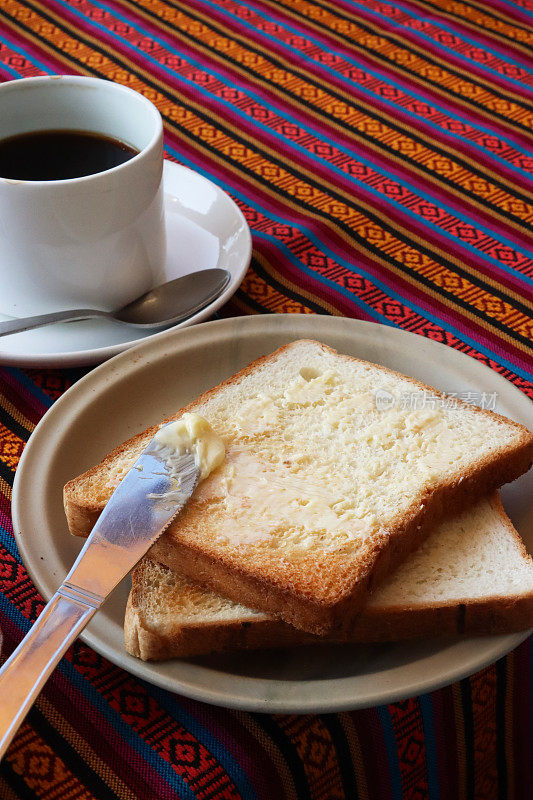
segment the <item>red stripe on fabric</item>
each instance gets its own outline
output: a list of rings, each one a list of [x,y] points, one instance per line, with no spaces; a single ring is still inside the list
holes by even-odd
[[[443,230],[450,231],[454,237],[452,245],[461,258],[462,237],[466,238],[469,244],[494,257],[495,247],[499,251],[506,249],[513,253],[513,268],[526,272],[533,269],[533,260],[501,243],[498,239],[477,231],[473,225],[454,217],[429,201],[424,200],[397,182],[354,160],[332,146],[330,154],[325,152],[330,146],[308,133],[296,129],[291,132],[291,139],[281,143],[279,139],[255,126],[254,135],[258,142],[268,145],[275,152],[281,147],[289,151],[292,142],[305,141],[305,148],[321,158],[322,164],[300,154],[300,161],[304,160],[310,173],[341,184],[350,194],[364,193],[370,206],[379,205],[380,199],[361,186],[357,187],[348,179],[351,175],[378,190],[384,198],[390,195],[394,202],[388,208],[402,220],[405,227],[418,225],[425,235],[433,236],[445,248],[450,247],[450,240],[434,230],[428,235],[425,223],[427,209],[432,213],[431,222]],[[227,94],[227,89],[220,81],[209,80],[208,74],[182,64],[177,72],[197,81],[201,81],[205,89],[212,92],[211,96],[204,99],[205,105],[231,124],[239,125],[239,119],[233,119],[226,106],[222,106],[215,99]],[[288,124],[280,117],[260,106],[235,89],[232,101],[248,113],[252,125],[256,110],[262,109],[261,122],[281,134]],[[494,215],[469,208],[468,216],[479,222],[497,229],[496,236],[500,232],[516,241],[518,246],[530,246],[531,240],[500,219],[496,222]],[[150,49],[145,37],[140,34],[121,32],[133,45]],[[127,54],[135,63],[142,64],[141,56],[121,44],[118,49]],[[179,89],[193,101],[197,100],[194,90],[182,84]],[[465,209],[452,194],[443,198],[461,211]],[[347,173],[345,179],[336,172],[328,175],[328,167],[330,163]],[[155,70],[163,81],[169,81],[168,76],[162,68]],[[422,182],[416,178],[407,177],[408,181],[422,188]],[[407,215],[406,207],[418,213],[415,218]],[[165,59],[165,51],[161,50],[158,59]],[[82,3],[80,7],[91,8],[90,3]],[[442,192],[432,193],[442,196]]]
[[[23,78],[36,76],[44,73],[21,54],[4,43],[0,42],[0,71],[3,75],[2,82],[6,82],[12,80],[14,76],[10,72],[8,68],[16,71],[17,75]]]
[[[0,573],[0,584],[2,592],[26,619],[34,621],[41,612],[44,606],[44,601],[33,584],[23,564],[18,561],[7,549],[1,548]]]
[[[522,60],[533,67],[533,56],[524,51],[528,41],[521,41],[519,37],[515,39],[509,34],[497,28],[483,27],[480,20],[477,24],[472,18],[467,16],[462,20],[458,13],[454,13],[453,5],[438,7],[436,3],[429,2],[418,5],[410,0],[402,0],[402,6],[409,9],[412,15],[422,16],[436,26],[440,24],[452,29],[460,40],[475,39],[477,43],[484,44],[487,49],[496,50],[503,62],[509,54],[513,56],[513,60]],[[520,28],[527,39],[530,33],[526,27]],[[492,17],[489,9],[487,8],[486,15]],[[513,27],[513,23],[507,23],[508,27]],[[519,46],[523,44],[524,50]],[[514,28],[519,28],[517,23]]]
[[[482,800],[490,800],[495,789],[498,785],[498,768],[496,744],[496,696],[497,680],[495,664],[468,678],[470,683],[474,734],[473,750],[474,758],[474,795]]]
[[[80,377],[89,370],[84,369],[76,370],[69,370],[49,369],[25,369],[24,371],[30,381],[32,381],[39,389],[53,400],[57,399]]]
[[[408,700],[389,705],[389,710],[395,733],[398,752],[399,769],[401,776],[402,791],[405,797],[428,797],[429,789],[427,775],[424,731],[418,698],[413,698]]]
[[[526,26],[531,26],[532,22],[533,3],[527,2],[527,0],[514,0],[514,2],[505,2],[505,0],[491,0],[488,2],[478,4],[487,7],[487,10],[497,10],[509,17],[513,17],[517,20],[519,24]],[[530,12],[528,15],[528,9]]]
[[[332,53],[343,54],[348,57],[355,56],[368,69],[382,73],[386,81],[389,70],[394,81],[402,84],[406,91],[422,95],[430,102],[436,102],[447,109],[452,120],[457,116],[468,116],[474,124],[494,127],[494,134],[498,136],[500,120],[496,121],[486,116],[470,104],[467,108],[459,102],[460,96],[455,97],[447,93],[443,95],[438,93],[439,86],[432,87],[422,83],[416,83],[414,78],[394,63],[384,63],[370,51],[366,51],[334,37],[333,32],[312,28],[312,37],[323,42]],[[218,5],[228,7],[235,16],[231,22],[234,27],[241,15],[247,22],[256,23],[257,31],[242,27],[241,32],[243,36],[259,42],[263,51],[283,54],[284,50],[273,40],[264,41],[259,32],[261,28],[270,24],[262,17],[258,20],[255,15],[260,13],[278,23],[290,25],[301,31],[303,37],[309,34],[304,22],[295,17],[290,16],[288,10],[279,5],[275,9],[259,0],[255,0],[253,12],[249,14],[232,0],[219,0]],[[527,134],[505,126],[505,133],[508,138],[512,138],[518,145],[527,148],[529,140]],[[209,9],[206,13],[228,25],[227,18],[218,14],[217,9]],[[197,6],[202,4],[202,0],[188,0],[189,4]],[[357,87],[355,83],[349,92],[357,96]],[[326,79],[330,82],[332,77],[329,72]],[[318,62],[317,69],[321,69]]]
[[[442,799],[459,797],[459,777],[457,757],[457,739],[452,691],[451,687],[446,687],[440,691],[431,693],[431,697],[433,709],[439,791]]]
[[[478,68],[473,58],[466,62],[461,59],[460,54],[451,49],[441,50],[436,43],[430,43],[411,27],[406,27],[402,22],[392,18],[387,19],[374,17],[370,11],[360,6],[356,9],[342,0],[337,0],[337,5],[347,10],[356,23],[361,20],[371,26],[374,30],[383,29],[400,41],[395,46],[401,49],[403,40],[406,46],[412,45],[420,51],[423,59],[425,52],[429,53],[431,58],[437,59],[443,63],[443,69],[452,68],[466,76],[465,80],[469,80],[468,75],[473,75],[477,84],[483,87],[489,81],[503,92],[516,94],[522,92],[533,101],[533,88],[523,82],[519,88],[509,84],[506,80],[506,76],[494,71],[489,73]],[[391,11],[401,11],[396,7],[391,5]],[[491,86],[487,86],[485,90],[492,92]],[[520,105],[520,101],[509,98],[514,102]],[[529,79],[533,79],[533,75]]]
[[[520,800],[533,797],[533,770],[531,730],[532,696],[531,682],[533,671],[533,667],[531,659],[531,643],[528,639],[512,652],[515,662],[513,673],[513,685],[507,690],[513,692],[511,723],[513,727],[512,741],[514,746],[513,761],[509,766],[514,772],[515,800]]]
[[[461,27],[460,23],[439,15],[427,5],[422,9],[414,7],[408,1],[402,4],[401,9],[375,0],[367,0],[364,12],[370,16],[371,11],[383,15],[387,9],[389,19],[394,21],[401,32],[409,32],[422,48],[427,42],[427,38],[433,41],[432,51],[438,58],[447,59],[452,55],[457,58],[463,70],[469,71],[468,62],[459,61],[461,55],[487,67],[499,74],[500,81],[511,90],[517,91],[517,88],[505,83],[506,79],[510,78],[523,83],[526,90],[531,90],[533,59],[522,51],[512,54],[513,41],[506,47],[488,36],[484,36],[482,27],[478,26],[475,32]],[[518,66],[507,60],[509,55],[513,56],[513,61],[520,60],[524,65]],[[477,43],[486,43],[487,49],[480,47]],[[476,44],[466,41],[475,37]],[[443,30],[444,26],[452,30]],[[354,3],[348,5],[353,9]],[[411,13],[404,11],[407,7]]]
[[[503,341],[477,323],[465,319],[462,315],[451,311],[444,301],[431,298],[418,287],[413,284],[408,284],[408,298],[420,300],[426,309],[445,314],[446,320],[469,336],[472,325],[483,338],[483,344],[495,345],[497,352],[527,371],[530,367],[528,356],[524,354],[513,345]],[[330,230],[324,227],[320,233],[321,240],[347,260],[355,261],[377,277],[391,286],[404,286],[403,279],[397,274],[388,271],[384,272],[382,267],[362,252],[346,248],[346,243]],[[376,302],[374,297],[371,306],[393,322],[409,330],[414,330],[409,321],[416,318],[417,333],[422,326],[428,329],[435,329],[434,324],[425,321],[415,312],[376,289],[376,294],[383,297],[382,302]],[[287,246],[294,250],[298,257],[302,259],[302,250],[313,249],[304,235],[299,233],[298,239],[288,237]],[[279,215],[281,206],[273,207],[270,198],[257,189],[257,200],[275,214]],[[332,263],[316,250],[314,268],[318,271],[320,265]],[[340,284],[339,274],[350,275],[345,268],[337,267],[332,280]],[[221,180],[226,180],[226,175],[214,163],[211,172],[220,175]],[[292,223],[296,218],[291,209],[285,209],[283,215]],[[441,340],[460,341],[451,334],[442,334]],[[284,270],[290,272],[293,268],[288,261],[284,261]],[[247,215],[252,228],[257,228],[256,220]],[[360,309],[351,311],[350,316],[360,316]],[[265,224],[275,230],[275,224],[269,221]],[[234,174],[232,178],[234,185],[239,183]],[[362,279],[369,288],[371,284],[367,279]],[[243,184],[243,191],[249,191],[249,187]],[[316,287],[314,292],[324,291]],[[356,276],[351,276],[351,280],[356,280]],[[256,216],[258,212],[249,212]]]
[[[476,163],[488,163],[489,153],[485,156],[477,150],[470,149],[468,139],[463,138],[450,140],[443,129],[440,139],[434,128],[425,126],[425,120],[417,115],[416,124],[420,132],[424,130],[430,143],[434,139],[442,144],[447,142],[465,152]],[[217,70],[224,74],[232,84],[239,82],[242,89],[260,94],[268,104],[274,99],[272,94],[246,79],[246,74],[239,74],[236,68],[229,64],[217,64]],[[507,157],[513,163],[519,161],[518,166],[533,171],[533,160],[499,140],[497,154],[501,157]],[[356,69],[356,80],[352,84],[352,91],[358,94],[358,86],[367,83],[374,91],[378,83],[382,85],[390,100],[390,93],[400,91],[383,81],[378,81],[374,76],[366,75],[361,69]],[[377,166],[394,171],[400,176],[410,175],[400,164],[390,164],[385,157],[367,148],[363,141],[356,145],[374,159]],[[339,72],[352,74],[355,68],[350,64],[340,61],[336,52],[331,53],[331,59],[326,59],[326,52],[320,51],[320,60],[315,62],[318,69],[327,63],[331,67],[338,63]],[[415,106],[418,114],[423,104],[415,98],[405,95],[410,105],[404,109],[393,112],[389,108],[387,113],[398,113],[398,119],[404,118],[408,125],[413,126],[413,115]],[[207,65],[205,70],[209,71],[209,61],[201,51],[193,46],[191,38],[183,37],[179,42],[180,50]],[[168,35],[163,27],[159,27],[137,14],[135,18],[132,10],[132,15],[140,25],[171,44],[175,43],[174,37]],[[510,171],[499,161],[493,166],[512,183],[518,183],[528,189],[527,179]],[[290,113],[314,125],[326,126],[330,124],[322,119],[317,120],[311,113],[307,116],[295,108]],[[298,49],[304,52],[308,49],[310,55],[317,57],[317,46],[311,42],[307,44],[299,36]],[[332,126],[328,132],[329,136],[346,145],[350,145],[350,139]],[[482,131],[477,131],[472,127],[472,134],[482,138],[484,146],[493,146],[496,133],[490,136]],[[456,119],[451,119],[434,108],[434,116],[442,123],[447,123],[456,127],[460,124]],[[408,179],[422,187],[424,182],[412,176]],[[110,7],[121,9],[121,4],[110,0]],[[346,86],[341,82],[333,81],[341,90],[346,91]],[[256,40],[257,34],[252,33],[247,39]],[[445,190],[433,189],[433,191],[443,192],[443,196],[447,196]],[[276,33],[278,37],[282,37],[283,32],[278,29]],[[285,38],[290,40],[291,35],[288,31]],[[283,102],[279,97],[274,102]],[[325,78],[331,80],[330,73]],[[351,147],[355,146],[351,139]],[[188,7],[193,8],[193,2]],[[344,69],[339,69],[344,63]],[[265,42],[260,43],[264,48]]]
[[[393,800],[390,772],[388,766],[389,761],[384,737],[383,728],[379,718],[377,709],[373,708],[349,713],[359,740],[362,760],[364,765],[368,790],[369,800]]]
[[[509,359],[527,371],[530,366],[529,356],[508,342],[503,343],[497,334],[492,334],[477,320],[466,320],[450,311],[449,305],[437,295],[431,298],[419,287],[405,281],[402,276],[389,273],[386,280],[388,286],[419,305],[427,311],[460,330],[470,337],[474,334],[477,341]],[[334,266],[335,262],[327,261],[328,270],[314,259],[313,269],[319,274],[331,276],[332,282],[349,289],[368,302],[372,301],[371,306],[392,321],[407,330],[412,329],[412,324],[415,319],[417,324],[426,324],[425,319],[401,303],[395,303],[388,295],[372,286],[371,282],[357,274],[357,266],[354,266],[354,274],[342,267]],[[365,312],[341,297],[335,298],[334,289],[329,290],[315,280],[312,285],[313,294],[327,300],[347,316],[362,318]],[[310,275],[304,278],[290,262],[285,262],[284,273],[292,277],[293,281],[309,288]],[[262,252],[268,252],[270,258],[274,263],[278,252],[274,243],[260,242],[256,247]],[[380,267],[365,259],[365,268],[384,279]],[[358,263],[363,264],[363,257],[357,256]],[[330,268],[333,274],[328,275]]]
[[[183,708],[219,739],[222,747],[227,750],[247,775],[257,795],[258,800],[270,800],[284,797],[285,789],[281,781],[281,775],[265,748],[261,747],[257,741],[239,719],[238,714],[228,715],[225,710],[203,703],[192,701],[180,695],[179,701]]]

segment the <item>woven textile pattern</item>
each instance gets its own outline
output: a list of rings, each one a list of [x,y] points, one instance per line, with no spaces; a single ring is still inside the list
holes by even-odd
[[[252,229],[254,249],[251,269],[223,315],[282,312],[343,315],[398,327],[441,342],[488,364],[533,399],[533,197],[531,193],[533,98],[533,0],[70,0],[0,0],[0,80],[65,73],[104,77],[138,90],[155,103],[164,117],[167,157],[194,169],[219,184],[235,198]],[[533,798],[532,653],[528,640],[510,655],[469,679],[426,696],[360,712],[322,715],[261,715],[224,710],[187,700],[142,683],[79,643],[70,649],[32,710],[0,768],[0,800],[96,800],[146,798],[153,800],[385,800]],[[0,368],[0,621],[9,653],[44,606],[23,566],[13,539],[10,509],[12,479],[27,438],[48,407],[82,374],[75,370],[28,371]]]

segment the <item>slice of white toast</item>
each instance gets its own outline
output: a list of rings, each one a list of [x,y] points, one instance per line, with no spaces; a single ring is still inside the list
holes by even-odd
[[[533,458],[533,436],[523,427],[505,418],[446,397],[431,388],[379,366],[342,355],[320,343],[301,339],[255,362],[181,410],[201,413],[225,441],[226,460],[198,489],[184,511],[151,550],[153,559],[238,602],[276,614],[295,626],[316,634],[350,627],[372,585],[417,547],[439,519],[463,509],[470,503],[527,470]],[[120,480],[156,431],[156,426],[119,447],[97,466],[65,486],[65,506],[71,532],[86,535]]]
[[[482,635],[509,632],[533,627],[533,562],[495,495],[477,503],[474,508],[440,524],[420,548],[376,589],[345,638],[353,642],[390,641],[429,636]],[[132,587],[128,601],[124,624],[126,650],[146,661],[207,654],[213,652],[288,646],[330,640],[304,633],[266,614],[232,602],[191,582],[146,557],[132,573]]]

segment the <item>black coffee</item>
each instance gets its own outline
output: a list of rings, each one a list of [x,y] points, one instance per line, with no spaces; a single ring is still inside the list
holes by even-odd
[[[22,134],[0,140],[0,177],[19,180],[48,181],[76,178],[101,172],[117,166],[131,159],[139,151],[116,139],[96,133],[73,130],[49,130]]]

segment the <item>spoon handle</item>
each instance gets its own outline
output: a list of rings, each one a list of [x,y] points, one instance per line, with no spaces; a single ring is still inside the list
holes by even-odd
[[[54,312],[46,314],[15,319],[0,322],[0,337],[14,333],[20,332],[58,322],[83,319],[95,317],[108,316],[107,312],[88,309],[79,309]]]

